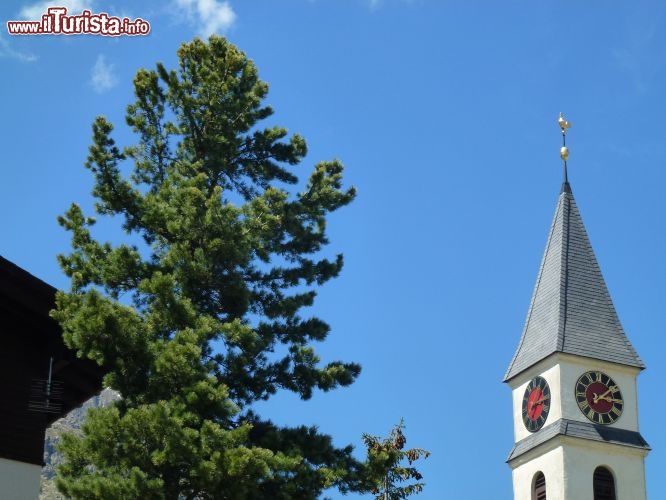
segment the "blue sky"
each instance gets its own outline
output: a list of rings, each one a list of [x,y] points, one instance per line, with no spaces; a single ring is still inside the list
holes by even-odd
[[[319,349],[324,359],[355,360],[364,366],[357,384],[302,402],[283,394],[261,408],[280,424],[316,424],[339,444],[361,444],[361,433],[384,434],[404,416],[409,445],[427,447],[433,454],[422,466],[427,488],[419,498],[512,499],[511,472],[504,462],[513,442],[510,389],[500,382],[519,339],[561,183],[559,111],[574,124],[568,135],[570,183],[625,331],[648,367],[639,378],[640,430],[653,449],[646,462],[649,498],[666,498],[666,486],[658,474],[666,468],[666,435],[661,427],[666,406],[665,378],[666,281],[663,184],[666,179],[666,52],[666,4],[660,1],[620,2],[433,0],[230,0],[127,1],[75,0],[58,3],[79,12],[82,8],[151,22],[149,36],[9,36],[3,22],[42,13],[52,4],[5,1],[0,6],[3,28],[0,33],[2,173],[0,181],[0,254],[58,287],[67,287],[54,256],[68,250],[68,238],[55,221],[74,200],[91,211],[91,177],[83,167],[94,117],[103,114],[116,125],[116,139],[123,145],[132,140],[124,126],[124,107],[132,101],[131,79],[136,70],[161,61],[172,67],[179,43],[214,32],[225,35],[252,58],[271,88],[268,100],[276,112],[271,120],[307,137],[310,154],[299,170],[303,178],[318,160],[339,158],[346,164],[346,183],[358,187],[358,200],[332,217],[330,252],[344,252],[346,265],[340,278],[322,288],[313,311],[331,323],[333,333]],[[112,224],[102,224],[99,238],[118,238]]]

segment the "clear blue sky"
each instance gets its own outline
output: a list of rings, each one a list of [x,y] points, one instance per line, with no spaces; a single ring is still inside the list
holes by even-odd
[[[666,277],[663,185],[666,180],[666,4],[662,1],[623,2],[424,0],[208,0],[128,1],[74,0],[55,3],[150,21],[151,33],[146,37],[58,36],[9,36],[3,21],[45,11],[48,4],[8,1],[0,3],[1,111],[0,254],[56,286],[67,287],[54,256],[68,249],[68,237],[55,222],[73,200],[91,208],[91,177],[83,167],[95,115],[104,114],[116,125],[119,143],[130,139],[124,126],[124,108],[132,99],[131,78],[139,67],[153,67],[157,60],[173,65],[178,44],[211,30],[225,35],[253,58],[271,89],[268,101],[277,111],[272,120],[306,136],[311,152],[300,170],[304,176],[318,160],[339,158],[347,165],[346,180],[358,188],[358,199],[331,219],[331,253],[343,251],[347,263],[341,277],[322,288],[314,311],[330,322],[334,330],[319,351],[325,359],[355,360],[363,365],[363,374],[353,387],[317,395],[306,404],[284,395],[261,408],[279,424],[316,424],[341,444],[361,445],[361,433],[384,434],[404,416],[409,445],[429,448],[433,454],[422,466],[427,486],[420,499],[511,499],[511,473],[504,461],[513,444],[510,389],[500,382],[519,339],[561,183],[560,136],[556,121],[561,110],[573,124],[568,137],[571,185],[623,326],[648,368],[639,378],[641,432],[654,449],[646,461],[649,498],[666,498],[666,486],[659,473],[666,469],[665,390]]]

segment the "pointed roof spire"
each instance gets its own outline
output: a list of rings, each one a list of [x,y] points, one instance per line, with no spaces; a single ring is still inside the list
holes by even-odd
[[[505,376],[506,381],[543,359],[556,352],[560,352],[618,363],[639,368],[645,367],[635,350],[624,333],[596,259],[566,175],[566,159],[568,152],[563,145],[564,180],[522,336]],[[564,134],[567,127],[562,129]]]

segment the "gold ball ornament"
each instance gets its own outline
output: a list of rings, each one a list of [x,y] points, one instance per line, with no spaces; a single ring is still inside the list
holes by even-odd
[[[571,123],[567,120],[564,118],[563,113],[562,114],[561,111],[558,119],[558,123],[563,133],[566,133],[566,130],[571,127]]]
[[[563,146],[560,151],[560,154],[561,158],[563,161],[567,161],[569,156],[569,151],[567,147],[565,146]]]

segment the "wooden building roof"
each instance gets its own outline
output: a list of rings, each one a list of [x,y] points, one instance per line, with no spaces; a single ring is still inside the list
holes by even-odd
[[[49,425],[102,390],[103,369],[92,361],[80,359],[64,345],[59,325],[49,317],[49,311],[55,307],[55,295],[56,289],[0,256],[0,334],[2,341],[0,352],[0,457],[38,465],[42,465],[45,430]],[[48,379],[50,359],[53,358],[52,378],[61,385],[63,391],[58,403],[58,412],[33,411],[28,407],[35,397],[31,392],[31,386],[35,381]]]

